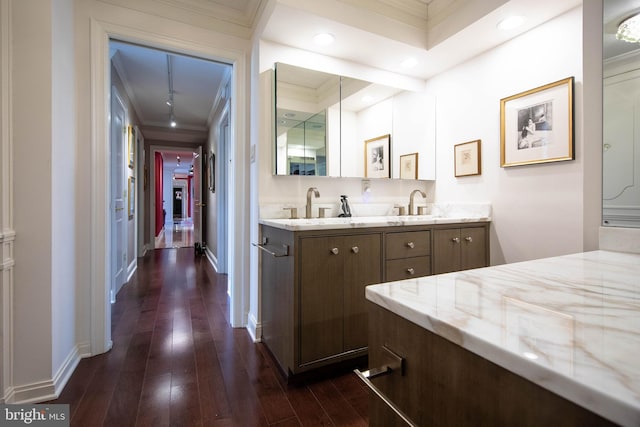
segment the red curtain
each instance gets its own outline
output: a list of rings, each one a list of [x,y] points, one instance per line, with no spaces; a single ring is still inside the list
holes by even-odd
[[[163,159],[161,153],[155,151],[155,198],[156,202],[155,217],[155,236],[158,236],[164,226],[164,217],[163,194]]]

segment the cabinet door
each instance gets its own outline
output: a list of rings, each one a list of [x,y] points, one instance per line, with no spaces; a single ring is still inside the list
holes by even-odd
[[[371,284],[382,282],[381,249],[381,234],[375,234],[365,235],[344,236],[344,244],[345,248],[344,255],[345,266],[344,271],[344,351],[367,347],[368,320],[367,307],[365,295],[365,287]]]
[[[434,230],[434,243],[433,266],[434,274],[440,274],[459,270],[461,263],[460,240],[460,229],[456,228],[457,229],[444,229]]]
[[[463,228],[460,230],[461,244],[461,269],[469,269],[483,267],[487,266],[486,239],[486,235],[485,228],[481,227],[475,227],[471,228]]]
[[[343,346],[343,254],[342,237],[314,237],[300,239],[300,270],[299,291],[300,301],[299,318],[300,366],[320,359],[341,353]]]

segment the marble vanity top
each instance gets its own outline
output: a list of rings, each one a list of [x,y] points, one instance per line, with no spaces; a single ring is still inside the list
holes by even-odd
[[[623,425],[640,426],[640,254],[604,251],[596,251],[367,286],[366,292],[367,299],[446,339],[614,422]]]
[[[324,218],[302,219],[261,219],[260,224],[293,231],[332,229],[359,228],[389,226],[400,226],[455,223],[474,222],[485,222],[490,221],[490,217],[470,216],[460,216],[448,217],[429,215],[415,215],[407,216],[379,216],[357,217],[340,217]]]

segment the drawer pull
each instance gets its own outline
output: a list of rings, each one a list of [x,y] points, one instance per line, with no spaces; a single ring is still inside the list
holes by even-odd
[[[474,241],[472,239],[472,237],[468,236],[466,238],[465,236],[465,241],[470,242]]]
[[[339,249],[336,247],[335,247],[331,249],[331,253],[335,255],[339,254]]]
[[[415,247],[415,246],[414,242],[409,242],[405,245],[408,247],[412,249]]]
[[[461,240],[457,237],[453,237],[455,238],[452,238],[452,242],[457,243],[461,242],[459,241]]]
[[[414,268],[408,268],[407,271],[410,275],[414,275],[415,271]]]
[[[357,254],[359,251],[359,247],[357,246],[355,246],[351,248],[353,253]]]
[[[390,374],[397,371],[402,377],[404,374],[404,359],[385,346],[382,346],[382,357],[386,363],[381,367],[372,369],[362,372],[357,369],[353,370],[356,374],[374,394],[378,397],[409,426],[418,426],[406,415],[386,396],[370,381],[373,378],[383,375]]]

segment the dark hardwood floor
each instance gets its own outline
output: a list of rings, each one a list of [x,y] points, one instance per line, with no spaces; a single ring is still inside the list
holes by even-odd
[[[70,403],[71,426],[299,426],[366,426],[368,422],[368,392],[355,375],[349,372],[293,386],[284,383],[267,351],[262,344],[253,343],[245,329],[232,329],[228,322],[228,303],[226,276],[215,273],[205,258],[194,258],[193,248],[153,250],[138,262],[137,272],[118,294],[116,303],[112,307],[112,350],[105,354],[82,360],[60,396],[54,403]]]

